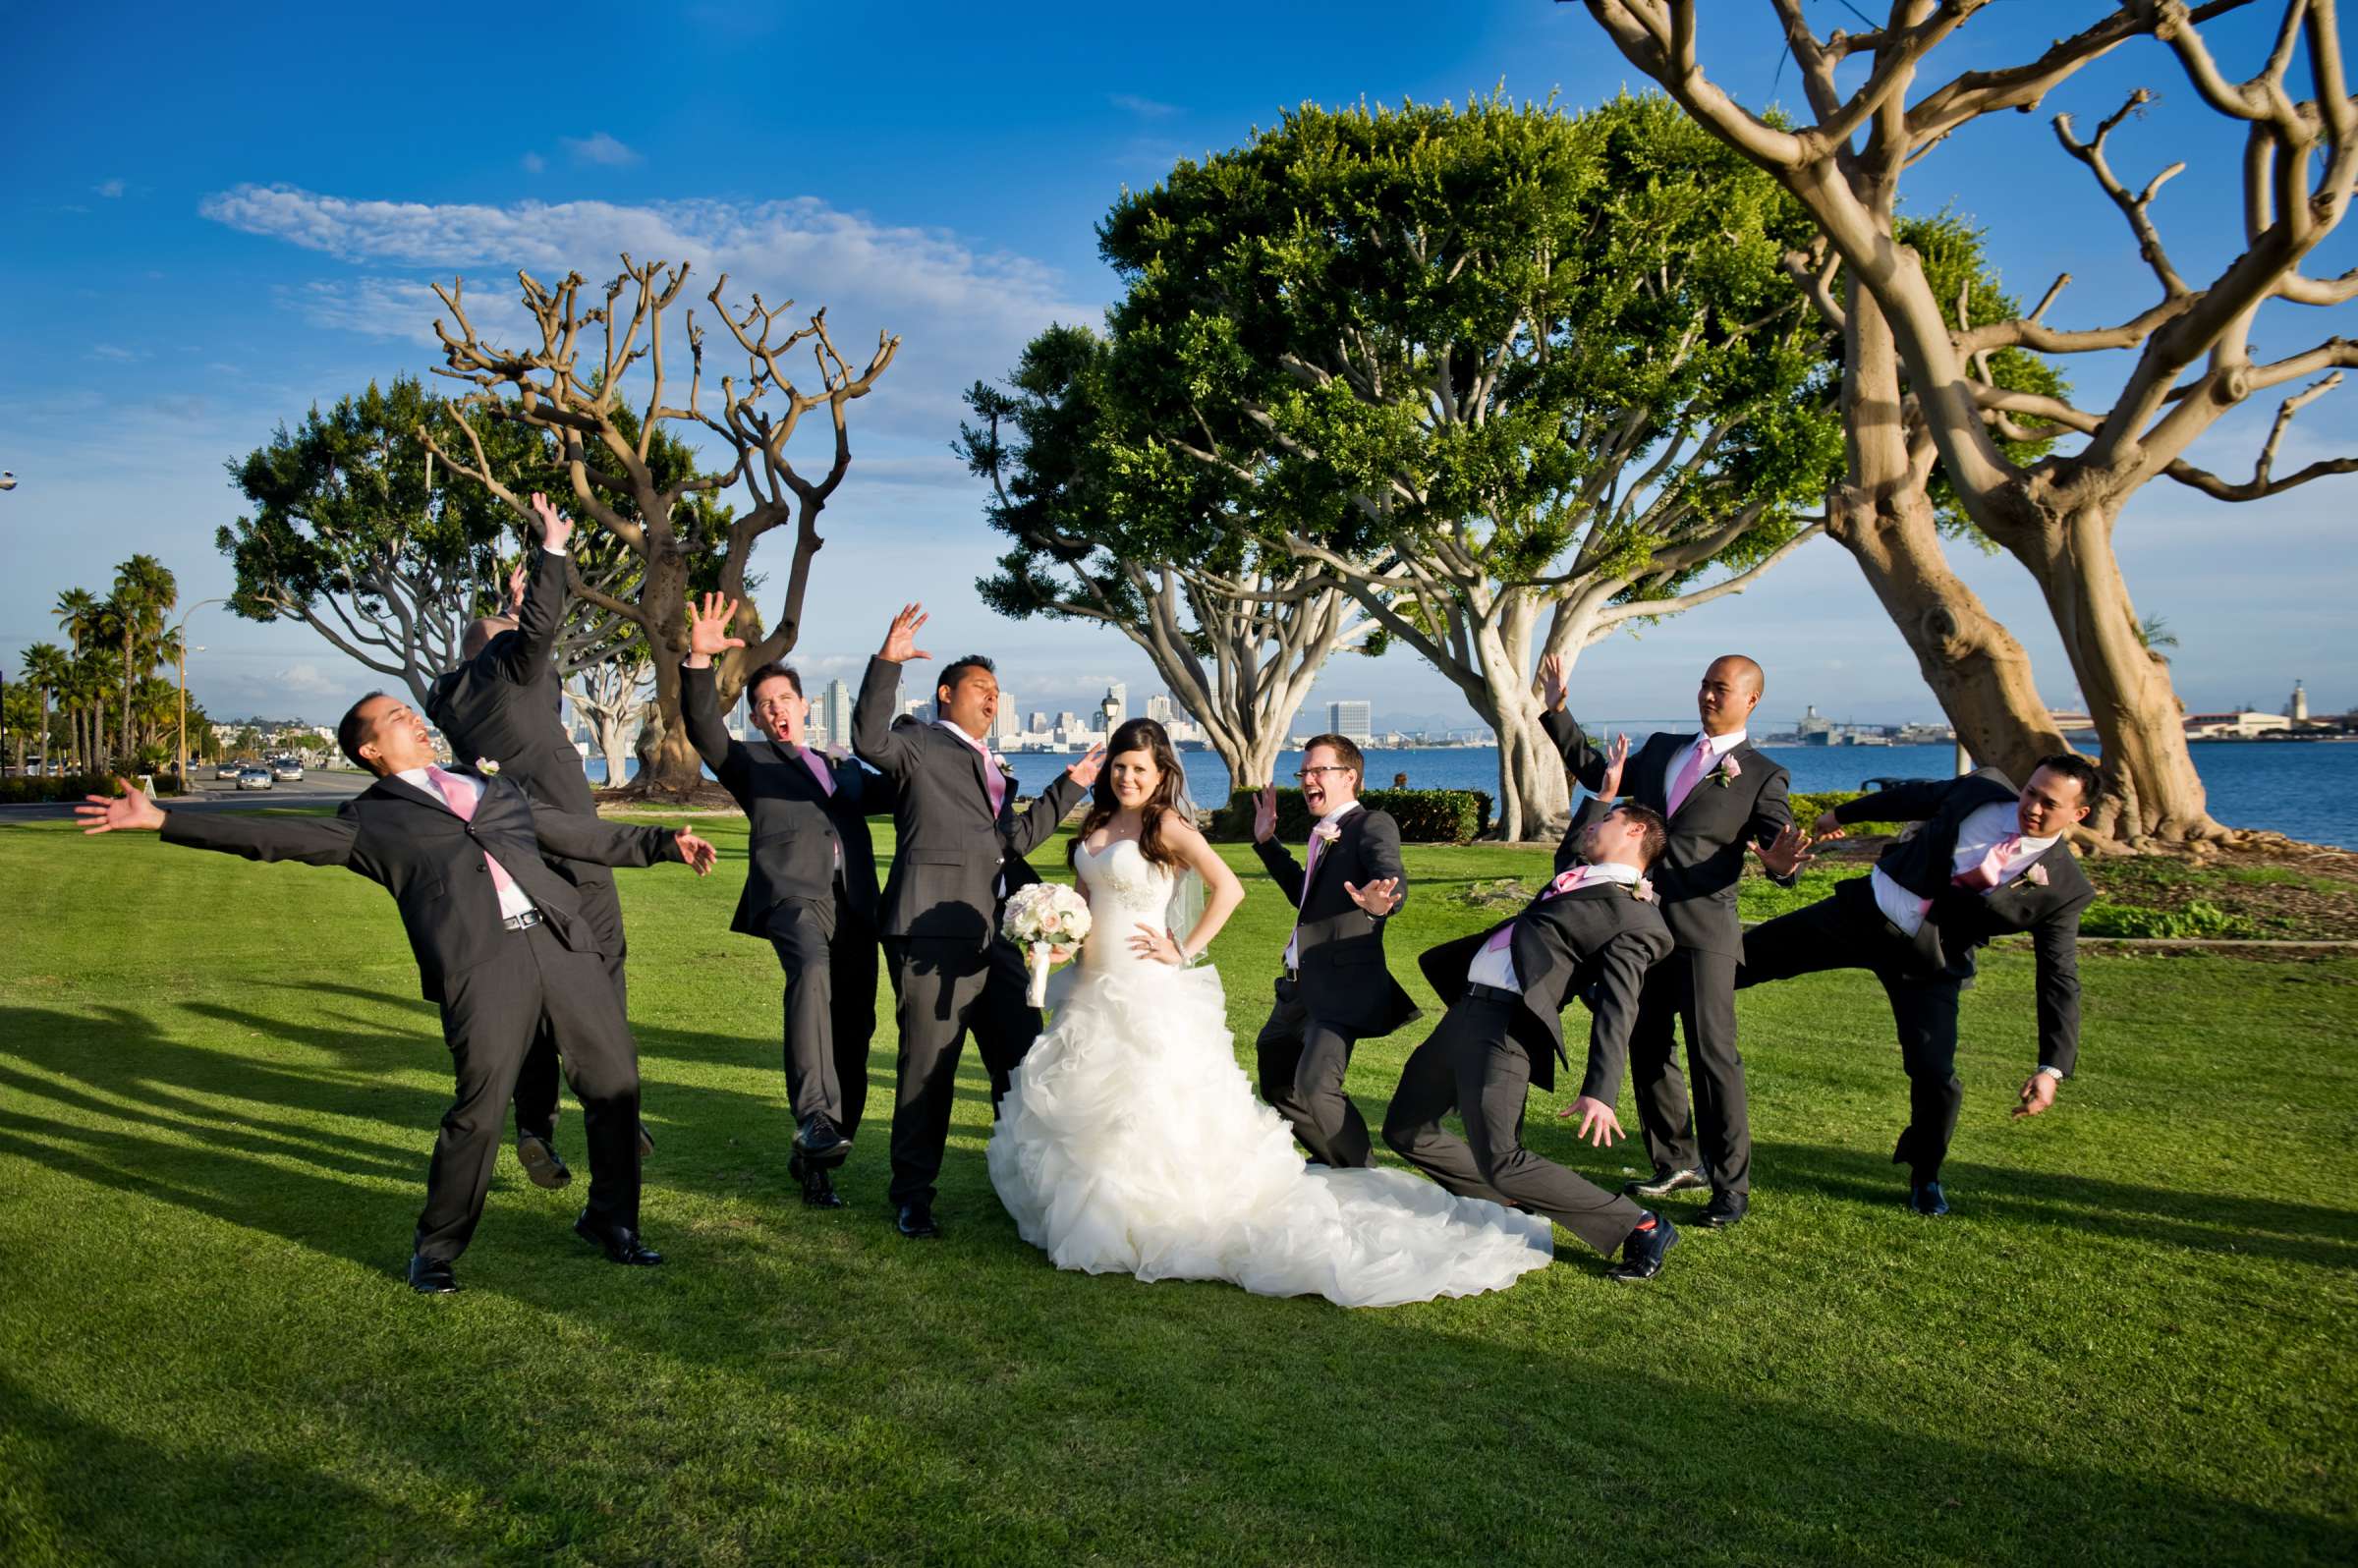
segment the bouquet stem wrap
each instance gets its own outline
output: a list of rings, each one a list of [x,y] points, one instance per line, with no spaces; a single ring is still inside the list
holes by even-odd
[[[1092,920],[1086,900],[1073,887],[1040,881],[1020,889],[1008,899],[1002,918],[1001,935],[1026,950],[1030,980],[1027,1001],[1033,1007],[1043,1006],[1052,948],[1077,948],[1088,935]]]
[[[1050,969],[1050,948],[1045,942],[1033,942],[1029,948],[1029,965],[1030,982],[1027,998],[1029,1006],[1039,1007],[1044,1004],[1046,983]]]

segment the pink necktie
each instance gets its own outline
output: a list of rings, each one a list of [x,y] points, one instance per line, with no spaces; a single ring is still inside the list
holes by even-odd
[[[455,776],[438,767],[431,767],[428,771],[438,790],[454,813],[463,821],[471,821],[477,804],[477,796]],[[495,889],[504,892],[512,883],[512,879],[498,861],[486,851],[484,857],[492,876]]]
[[[1667,812],[1674,814],[1702,777],[1711,752],[1710,737],[1701,737],[1672,782],[1666,798]]]
[[[1538,902],[1542,903],[1576,889],[1585,884],[1592,868],[1584,866],[1570,868],[1556,876],[1539,896]],[[1513,922],[1509,923],[1498,929],[1485,944],[1484,951],[1497,951],[1506,947],[1511,939]]]
[[[1971,891],[1986,891],[1995,887],[1999,882],[2005,863],[2021,847],[2020,835],[2009,835],[1994,845],[1981,863],[1952,876],[1952,886]]]
[[[992,761],[986,747],[968,740],[967,743],[982,756],[985,783],[994,820],[1004,806],[1006,781]]]
[[[831,773],[824,758],[808,748],[802,748],[800,754],[801,757],[814,777],[824,795],[831,797],[835,790]]]

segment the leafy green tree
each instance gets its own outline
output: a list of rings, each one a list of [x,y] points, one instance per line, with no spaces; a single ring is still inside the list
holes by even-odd
[[[1376,623],[1446,675],[1499,737],[1501,829],[1509,838],[1538,834],[1568,807],[1562,765],[1538,730],[1537,661],[1744,588],[1820,528],[1804,514],[1839,459],[1828,341],[1782,263],[1809,235],[1798,208],[1770,182],[1657,97],[1623,98],[1579,116],[1509,102],[1297,110],[1246,146],[1177,166],[1161,185],[1121,199],[1100,228],[1101,249],[1127,287],[1112,313],[1112,382],[1151,434],[1119,456],[1139,476],[1170,474],[1169,452],[1225,476],[1264,538],[1324,570]]]
[[[151,672],[162,653],[166,617],[178,600],[175,575],[154,557],[140,552],[118,566],[111,594],[103,606],[104,619],[121,642],[120,679],[121,683],[119,756],[130,757],[133,753],[137,681]]]
[[[53,738],[51,706],[54,698],[71,683],[72,669],[70,656],[57,645],[43,642],[31,644],[27,648],[21,663],[21,680],[38,692],[38,719],[36,731],[44,762],[56,760],[58,754]]]
[[[1252,500],[1218,472],[1164,451],[1151,474],[1141,474],[1132,460],[1145,443],[1122,423],[1129,411],[1107,374],[1111,346],[1085,327],[1054,326],[1029,344],[1005,390],[979,383],[966,394],[978,423],[962,424],[957,449],[993,487],[984,515],[1012,542],[996,573],[977,583],[983,601],[1004,615],[1094,622],[1119,631],[1145,652],[1225,764],[1233,789],[1267,785],[1297,713],[1327,657],[1336,650],[1367,647],[1378,629],[1320,566],[1293,557],[1270,537],[1276,532],[1237,513]]]

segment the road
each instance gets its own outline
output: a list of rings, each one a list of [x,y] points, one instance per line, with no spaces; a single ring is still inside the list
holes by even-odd
[[[276,807],[335,807],[359,793],[373,780],[370,775],[355,770],[320,771],[309,769],[301,782],[278,782],[268,791],[240,791],[233,780],[213,780],[208,771],[198,774],[196,794],[185,799],[162,797],[158,803],[168,811],[251,811]],[[73,815],[71,803],[23,805],[0,805],[0,823],[67,818]]]

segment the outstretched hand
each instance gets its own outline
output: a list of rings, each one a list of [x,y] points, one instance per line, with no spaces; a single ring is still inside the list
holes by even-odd
[[[2025,1083],[2019,1092],[2017,1105],[2010,1114],[2017,1119],[2039,1115],[2051,1107],[2055,1099],[2058,1080],[2052,1075],[2044,1071],[2035,1071]]]
[[[1585,1094],[1557,1113],[1559,1119],[1568,1119],[1577,1114],[1581,1120],[1575,1136],[1585,1139],[1595,1147],[1605,1147],[1624,1135],[1613,1107]]]
[[[541,547],[554,552],[564,552],[567,548],[576,524],[556,509],[542,492],[533,492],[530,498],[533,510],[542,525]]]
[[[1811,839],[1798,824],[1789,822],[1769,844],[1753,846],[1765,868],[1775,877],[1791,877],[1801,867],[1816,858],[1808,852]],[[1840,837],[1838,828],[1833,836]]]
[[[1829,808],[1820,813],[1813,824],[1811,831],[1812,842],[1838,840],[1846,836],[1846,830],[1837,817],[1833,810]]]
[[[1268,841],[1274,835],[1277,813],[1276,790],[1272,784],[1264,786],[1255,797],[1254,808],[1253,836],[1257,843]]]
[[[1600,788],[1595,792],[1600,799],[1609,803],[1620,799],[1622,775],[1630,753],[1629,737],[1624,733],[1618,734],[1606,750],[1606,767]]]
[[[1568,694],[1567,672],[1563,658],[1560,654],[1547,654],[1542,660],[1540,666],[1543,699],[1545,708],[1550,711],[1561,711],[1565,705]]]
[[[508,596],[504,613],[511,618],[519,617],[527,594],[529,578],[526,567],[521,560],[511,571],[507,580]]]
[[[701,877],[709,873],[716,863],[717,853],[715,846],[685,828],[675,831],[675,841],[684,863]]]
[[[729,636],[728,630],[737,613],[740,601],[726,598],[718,592],[708,592],[703,597],[701,608],[692,610],[689,627],[690,652],[688,667],[706,668],[713,657],[731,648],[742,648],[747,645],[743,639]]]
[[[118,777],[116,783],[124,793],[118,797],[91,795],[85,797],[86,804],[75,806],[76,816],[84,823],[83,830],[85,835],[127,830],[155,831],[164,826],[165,812],[126,779]]]
[[[1105,746],[1099,745],[1094,747],[1066,769],[1068,776],[1085,789],[1094,788],[1106,757]]]
[[[888,662],[903,663],[913,659],[929,659],[932,655],[915,645],[915,633],[928,618],[919,602],[906,605],[894,616],[877,657]]]
[[[1400,903],[1399,878],[1386,877],[1374,880],[1363,886],[1356,886],[1348,880],[1344,880],[1343,886],[1347,896],[1366,914],[1377,918],[1388,916]]]

